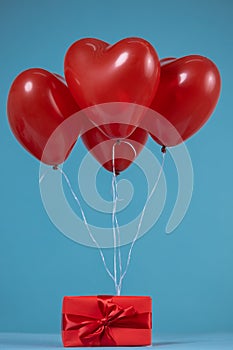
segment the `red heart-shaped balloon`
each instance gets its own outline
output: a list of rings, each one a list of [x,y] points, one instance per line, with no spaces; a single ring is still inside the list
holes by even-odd
[[[160,125],[157,133],[152,133],[151,135],[157,143],[167,146],[173,146],[187,139],[199,130],[209,118],[213,111],[217,103],[219,97],[221,85],[221,80],[219,72],[216,66],[212,61],[205,57],[197,55],[191,55],[179,59],[169,58],[161,60],[161,73],[159,86],[155,97],[150,108],[159,113],[175,127],[180,135],[177,139],[177,134],[173,132],[172,128],[167,127],[166,123]]]
[[[112,102],[126,102],[146,106],[150,105],[156,92],[158,86],[160,73],[160,66],[157,54],[153,47],[146,40],[138,38],[130,38],[124,39],[113,45],[107,43],[97,39],[87,38],[75,42],[67,51],[64,64],[66,80],[69,88],[80,108]],[[99,110],[99,113],[87,113],[88,118],[97,126],[103,125],[100,128],[111,138],[126,138],[138,126],[143,115],[129,111],[129,113],[124,113],[122,118],[121,113],[107,116]]]
[[[46,164],[55,165],[62,163],[68,157],[73,145],[70,144],[70,140],[69,129],[65,134],[61,128],[56,134],[51,143],[51,147],[47,147],[45,155],[43,152],[47,142],[52,134],[59,125],[70,116],[79,110],[79,108],[73,98],[68,88],[60,76],[57,76],[43,69],[36,68],[32,68],[21,73],[14,81],[9,92],[7,107],[8,117],[9,123],[13,133],[22,146],[34,156]],[[71,129],[70,133],[74,133]]]
[[[117,175],[129,167],[131,163],[135,160],[143,148],[148,138],[148,133],[140,127],[136,128],[132,134],[127,138],[123,139],[119,142],[115,140],[108,138],[99,128],[95,127],[88,121],[84,122],[86,131],[81,136],[83,142],[87,148],[100,164],[108,171],[113,172],[113,156],[114,154],[114,163],[115,171]],[[113,147],[115,148],[113,153]]]

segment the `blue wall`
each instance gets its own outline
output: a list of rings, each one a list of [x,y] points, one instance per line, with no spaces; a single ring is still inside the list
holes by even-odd
[[[200,54],[210,58],[218,65],[222,78],[222,91],[220,100],[212,118],[187,144],[193,163],[195,178],[193,198],[186,217],[171,236],[165,235],[165,226],[174,203],[177,187],[175,170],[171,159],[167,159],[166,170],[168,194],[165,210],[155,227],[136,244],[130,268],[122,290],[125,295],[152,295],[154,303],[154,328],[157,333],[170,332],[233,331],[233,281],[232,277],[233,261],[232,206],[233,190],[232,186],[233,170],[231,153],[233,148],[232,121],[233,42],[232,38],[233,28],[232,22],[233,2],[226,0],[164,0],[120,0],[116,1],[46,0],[37,1],[23,0],[0,0],[0,112],[1,166],[0,275],[0,331],[33,332],[59,332],[61,300],[64,295],[108,294],[114,292],[112,281],[107,277],[96,250],[74,243],[61,234],[50,221],[43,207],[40,196],[38,182],[39,163],[22,149],[11,134],[6,118],[6,101],[10,84],[19,72],[30,67],[41,67],[63,75],[63,57],[71,43],[83,37],[96,37],[112,43],[124,37],[137,36],[145,38],[155,46],[160,57],[173,56],[178,57],[190,54]],[[99,182],[100,192],[105,182]],[[158,147],[150,146],[159,154]],[[127,254],[127,246],[122,253]],[[83,148],[79,141],[78,147]]]

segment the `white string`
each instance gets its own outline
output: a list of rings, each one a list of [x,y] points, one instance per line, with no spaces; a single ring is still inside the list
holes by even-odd
[[[132,144],[130,142],[122,140],[121,143],[124,143],[129,145],[132,149],[136,158],[137,154],[136,150]]]
[[[139,223],[136,234],[133,240],[129,251],[128,256],[126,267],[123,274],[121,275],[119,283],[119,290],[121,290],[123,280],[126,274],[127,273],[131,258],[132,251],[136,241],[139,235],[140,231],[140,230],[145,213],[146,208],[152,196],[157,188],[161,176],[163,171],[165,159],[165,153],[166,152],[162,153],[163,157],[159,173],[156,181],[153,187],[151,192],[147,198],[147,199],[143,208],[139,222]]]
[[[114,256],[113,260],[114,270],[114,281],[116,293],[117,293],[117,257],[116,253],[117,247],[116,236],[115,219],[117,203],[117,198],[115,190],[115,179],[116,175],[114,170],[113,172],[112,183],[113,200],[112,219],[113,238],[114,250]],[[113,147],[113,155],[114,153],[114,145]]]
[[[103,252],[101,248],[92,233],[89,226],[85,215],[80,202],[72,187],[67,175],[59,166],[54,166],[53,168],[60,171],[64,178],[73,197],[78,205],[85,225],[87,229],[89,235],[92,240],[98,249],[105,269],[109,276],[114,281],[116,294],[120,296],[123,279],[125,278],[130,263],[132,251],[135,243],[139,235],[146,208],[148,203],[156,189],[163,171],[164,164],[165,158],[165,151],[163,154],[163,158],[160,170],[157,179],[151,192],[147,198],[146,202],[143,208],[136,233],[131,245],[128,255],[126,266],[124,271],[122,274],[122,263],[120,245],[120,230],[116,214],[118,197],[117,188],[117,179],[115,165],[115,147],[121,143],[121,142],[129,145],[133,150],[136,158],[137,153],[135,149],[131,143],[123,140],[119,140],[114,143],[112,151],[112,159],[113,173],[112,184],[113,200],[112,223],[113,230],[114,250],[114,275],[112,274],[107,266]],[[117,280],[117,245],[118,247],[119,273],[120,273],[119,284]],[[40,177],[39,182],[41,183],[48,172],[48,171]],[[118,244],[116,238],[116,230],[117,234]]]
[[[119,274],[121,279],[122,273],[122,266],[121,251],[120,246],[121,248],[121,243],[120,230],[118,222],[117,215],[115,215],[115,220],[117,232],[118,242],[118,252],[119,268]],[[116,198],[118,202],[117,187],[117,179],[115,176],[115,184]],[[116,295],[120,295],[119,285],[118,287],[118,294]]]
[[[50,169],[50,168],[45,171],[47,172],[45,172],[40,176],[39,180],[39,184],[41,184],[42,180],[43,181],[45,177],[48,173]]]
[[[127,144],[131,147],[134,152],[135,156],[135,158],[137,154],[135,149],[131,143],[127,141],[121,140],[117,140],[114,144],[112,150],[112,164],[113,170],[112,168],[113,173],[112,182],[113,202],[112,221],[113,232],[114,248],[114,272],[116,295],[120,295],[121,290],[122,270],[122,266],[121,251],[120,247],[121,245],[120,230],[116,213],[117,207],[118,196],[117,189],[117,179],[115,165],[115,147],[121,143],[121,142]],[[118,253],[119,273],[120,277],[119,278],[119,282],[118,284],[117,277],[117,250],[118,248]],[[118,244],[116,244],[116,232],[117,230],[117,234]]]
[[[120,276],[121,278],[122,270],[122,265],[120,245],[120,232],[117,218],[116,214],[118,197],[117,190],[117,179],[115,165],[115,148],[120,142],[121,141],[116,141],[113,146],[112,151],[112,162],[113,170],[112,168],[113,173],[112,180],[112,188],[113,200],[112,221],[113,234],[114,244],[114,269],[115,285],[116,295],[120,295],[119,287],[117,281],[117,247],[118,245],[118,254],[119,270]],[[116,229],[117,231],[118,244],[117,245],[116,239]]]
[[[80,202],[74,191],[66,174],[60,167],[57,166],[53,168],[56,170],[59,170],[60,172],[63,176],[66,181],[67,184],[72,195],[79,207],[84,223],[87,229],[89,235],[92,240],[98,249],[99,252],[101,257],[106,271],[111,278],[115,282],[114,276],[112,274],[108,268],[106,264],[105,258],[102,250],[98,243],[91,232],[90,228],[87,222],[86,217],[83,210]]]

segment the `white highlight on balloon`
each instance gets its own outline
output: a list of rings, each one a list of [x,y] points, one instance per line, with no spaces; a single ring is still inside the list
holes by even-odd
[[[129,55],[128,56],[128,52],[123,52],[118,58],[115,63],[115,67],[119,67],[124,64],[127,60]]]
[[[29,81],[25,84],[24,88],[26,92],[30,92],[31,91],[33,86],[32,84],[33,83]]]

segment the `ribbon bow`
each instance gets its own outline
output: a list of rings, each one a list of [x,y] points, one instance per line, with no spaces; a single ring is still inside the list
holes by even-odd
[[[112,335],[111,329],[112,327],[125,328],[150,328],[151,324],[150,313],[142,313],[140,314],[136,312],[133,306],[131,306],[124,308],[112,302],[112,298],[108,296],[97,296],[98,307],[102,316],[101,318],[96,318],[84,315],[63,314],[63,330],[77,330],[77,335],[82,342],[84,346],[113,346],[117,345]]]

